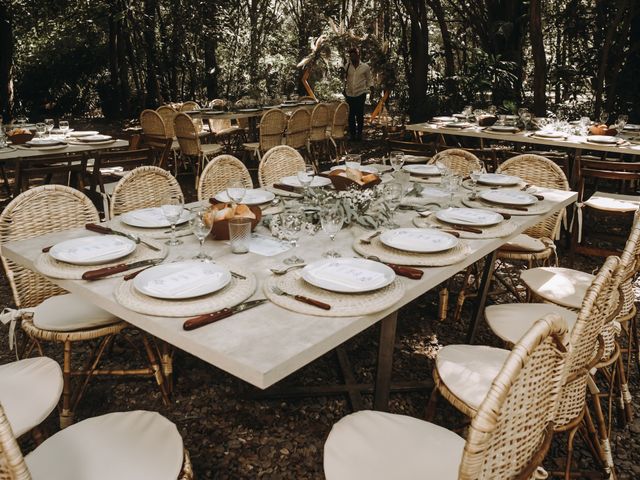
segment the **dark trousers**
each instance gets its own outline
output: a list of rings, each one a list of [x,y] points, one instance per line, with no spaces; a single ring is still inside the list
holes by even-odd
[[[366,92],[361,95],[354,97],[346,96],[346,100],[349,106],[349,117],[348,119],[350,136],[352,140],[358,139],[358,140],[362,138],[363,125],[364,119],[364,108],[366,96]]]

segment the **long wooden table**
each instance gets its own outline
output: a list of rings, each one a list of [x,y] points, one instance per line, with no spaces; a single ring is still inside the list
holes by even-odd
[[[472,251],[464,260],[454,265],[444,267],[424,268],[425,274],[421,280],[400,279],[406,286],[404,297],[392,307],[374,314],[344,318],[322,317],[294,313],[268,302],[261,306],[193,331],[184,331],[182,327],[183,319],[152,316],[137,313],[122,306],[114,299],[113,291],[121,278],[106,279],[94,282],[52,279],[54,283],[69,291],[79,295],[137,327],[261,389],[267,388],[373,325],[381,323],[374,405],[376,409],[387,410],[391,381],[392,358],[398,310],[483,257],[487,257],[487,264],[493,265],[495,251],[510,238],[538,222],[544,217],[569,205],[576,200],[577,193],[552,190],[544,193],[546,199],[554,204],[552,210],[544,215],[512,217],[518,228],[510,237],[468,241]],[[253,254],[233,255],[226,243],[207,240],[206,247],[215,260],[253,272],[258,280],[258,288],[252,298],[263,298],[262,285],[270,273],[269,268],[278,265],[290,252],[274,257],[264,257]],[[34,269],[34,263],[44,247],[60,241],[90,234],[84,230],[72,230],[1,245],[1,253],[9,259],[29,269]],[[317,260],[327,247],[327,236],[320,232],[313,236],[303,237],[296,252],[308,262]],[[358,227],[344,229],[335,237],[334,247],[344,256],[355,256],[351,243],[364,231]],[[167,261],[171,261],[180,256],[188,258],[194,255],[197,249],[196,238],[183,237],[184,245],[172,248]],[[409,227],[416,212],[398,212],[396,222]],[[472,324],[475,329],[482,312],[483,295],[479,295]]]
[[[115,142],[107,144],[70,144],[66,147],[62,149],[43,150],[35,148],[29,148],[11,145],[9,149],[0,149],[0,163],[4,163],[8,161],[16,160],[22,158],[43,156],[56,155],[60,155],[83,152],[90,152],[108,149],[123,148],[129,146],[129,141],[118,139]]]

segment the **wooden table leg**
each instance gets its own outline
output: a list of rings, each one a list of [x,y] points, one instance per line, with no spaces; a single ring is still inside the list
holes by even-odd
[[[380,323],[380,332],[377,367],[376,380],[374,391],[374,409],[381,411],[388,411],[389,400],[391,385],[392,364],[397,322],[397,310],[383,319]]]
[[[474,342],[480,320],[483,316],[485,304],[494,270],[497,255],[497,251],[494,251],[485,257],[485,264],[483,270],[478,293],[476,298],[467,336],[467,343],[470,344]]]

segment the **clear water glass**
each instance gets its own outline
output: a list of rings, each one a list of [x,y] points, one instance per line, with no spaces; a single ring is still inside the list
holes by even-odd
[[[359,169],[361,165],[361,155],[359,154],[347,154],[345,157],[345,167],[356,169]]]
[[[308,189],[312,183],[315,175],[315,171],[310,165],[306,165],[304,169],[299,170],[296,174],[297,178],[304,190],[305,194],[307,193]]]
[[[304,222],[301,213],[290,211],[289,212],[285,212],[280,215],[280,227],[283,234],[294,250],[295,250],[302,228]],[[289,265],[304,263],[304,259],[301,258],[293,253],[282,261],[286,264]]]
[[[473,112],[473,117],[474,115],[477,124],[480,125],[480,122],[481,118],[484,113],[485,112],[481,109],[475,109]]]
[[[491,105],[487,108],[487,112],[491,115],[495,116],[497,112],[497,108],[495,105]]]
[[[342,209],[335,206],[331,206],[320,209],[320,215],[321,225],[323,230],[330,238],[332,244],[338,232],[341,230],[344,223],[344,213]],[[336,258],[341,257],[341,254],[332,248],[323,253],[321,257],[328,258]]]
[[[396,228],[399,226],[395,223],[393,218],[396,210],[400,204],[402,200],[403,194],[403,186],[399,183],[391,182],[384,185],[383,190],[383,199],[391,213],[388,225],[389,228]]]
[[[210,233],[213,225],[208,224],[206,220],[207,210],[203,209],[197,209],[192,212],[192,217],[189,222],[191,231],[199,242],[199,249],[197,254],[192,258],[207,261],[212,260],[212,257],[204,253],[204,241]]]
[[[228,182],[226,191],[230,201],[236,205],[242,201],[246,194],[246,187],[244,183],[241,179],[232,179]]]
[[[60,121],[59,122],[59,128],[63,135],[66,137],[68,133],[69,129],[69,122],[67,121],[62,120]]]
[[[28,118],[24,115],[18,115],[16,119],[17,123],[20,128],[24,128],[28,120]]]
[[[164,243],[170,246],[175,246],[180,245],[184,242],[176,238],[176,225],[182,214],[184,207],[183,203],[178,201],[175,199],[168,199],[160,206],[163,214],[171,226],[171,238]]]
[[[466,121],[469,122],[471,116],[473,112],[473,107],[470,105],[466,105],[468,106],[465,106],[461,113],[464,115]]]
[[[452,208],[454,204],[454,197],[460,187],[462,182],[462,178],[460,176],[451,174],[453,175],[448,175],[448,179],[446,187],[449,194],[449,203],[447,207]]]
[[[628,115],[624,114],[622,114],[618,116],[617,120],[616,125],[618,132],[618,134],[622,133],[622,132],[628,121]]]
[[[609,116],[609,114],[610,113],[602,111],[599,116],[599,120],[600,124],[605,124],[606,126]]]
[[[582,135],[588,135],[589,131],[588,132],[588,128],[591,122],[590,117],[584,116],[579,119],[580,133]]]
[[[41,122],[39,122],[35,124],[36,130],[36,136],[38,137],[42,137],[44,134],[46,130],[46,126],[45,123]]]
[[[54,127],[54,119],[50,118],[48,118],[44,120],[47,135],[49,136]]]
[[[404,152],[400,151],[391,151],[390,154],[390,163],[394,171],[397,172],[401,169],[404,164],[405,158],[404,159],[405,155]]]
[[[482,174],[487,173],[483,164],[481,167],[476,167],[472,169],[470,173],[470,177],[472,184],[473,189],[472,190],[471,199],[477,199],[477,183]]]

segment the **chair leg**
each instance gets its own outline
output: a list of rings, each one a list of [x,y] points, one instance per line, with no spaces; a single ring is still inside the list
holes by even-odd
[[[434,386],[425,410],[425,420],[429,422],[433,422],[435,415],[437,407],[437,403],[439,398],[439,392],[438,387]]]
[[[167,391],[166,391],[163,374],[156,356],[151,346],[146,334],[141,334],[142,340],[150,366],[162,396],[163,402],[165,405],[169,405],[170,403]]]
[[[633,420],[633,412],[632,397],[629,388],[622,355],[619,355],[617,361],[616,359],[617,376],[619,392],[619,400],[621,409],[624,413],[624,424],[631,423]]]
[[[575,436],[580,428],[580,422],[570,430],[568,434],[567,453],[565,469],[564,476],[565,480],[571,480],[571,471],[573,455],[574,445]]]
[[[598,439],[594,439],[599,443],[603,463],[605,472],[608,475],[614,475],[615,468],[612,456],[611,446],[608,435],[608,430],[601,403],[599,393],[590,375],[588,380],[592,382],[589,389],[590,391],[590,395],[593,401],[593,408],[596,422]]]
[[[441,322],[447,319],[447,315],[449,299],[449,290],[447,285],[440,290],[439,295],[439,319]]]
[[[63,381],[62,404],[62,408],[60,414],[60,428],[63,429],[69,426],[73,423],[73,414],[71,410],[71,353],[72,347],[71,342],[67,340],[64,342],[63,365]]]

